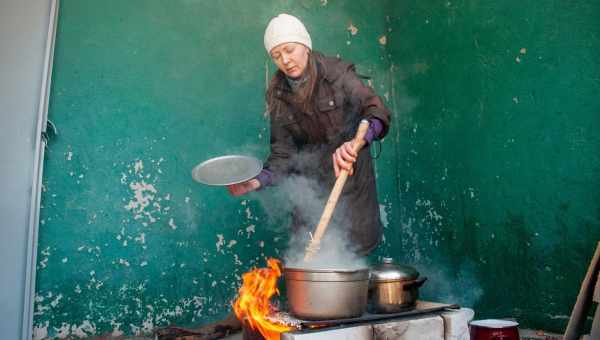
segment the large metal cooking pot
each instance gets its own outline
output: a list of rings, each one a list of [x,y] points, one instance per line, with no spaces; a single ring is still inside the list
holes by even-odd
[[[425,277],[418,278],[419,274],[415,268],[404,265],[396,265],[391,258],[383,258],[382,264],[376,266],[371,269],[371,275],[369,295],[372,307],[376,313],[396,313],[414,307],[418,296],[418,288],[426,281]]]
[[[284,268],[284,274],[287,297],[291,314],[300,319],[309,320],[320,320],[349,318],[361,316],[366,311],[368,298],[369,276],[369,268],[354,270],[313,270],[294,268]]]

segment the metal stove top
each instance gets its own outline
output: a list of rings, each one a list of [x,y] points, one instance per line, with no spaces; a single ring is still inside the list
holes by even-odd
[[[418,301],[414,307],[410,307],[403,311],[395,313],[385,314],[366,313],[359,317],[352,318],[321,320],[316,321],[308,320],[303,320],[296,318],[287,312],[278,312],[268,317],[272,321],[289,326],[298,330],[318,329],[337,326],[369,323],[412,316],[444,311],[450,309],[460,309],[459,305],[455,304],[445,304],[422,301]]]
[[[428,303],[420,302],[416,306],[397,313],[382,314],[366,313],[359,317],[354,318],[313,321],[306,321],[300,320],[300,324],[302,328],[315,328],[328,327],[342,325],[368,323],[372,323],[380,321],[405,317],[431,313],[452,309],[458,309],[461,307],[456,304],[446,304]]]

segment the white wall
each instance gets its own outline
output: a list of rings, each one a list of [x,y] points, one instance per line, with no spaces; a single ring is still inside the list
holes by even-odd
[[[39,108],[45,61],[45,55],[52,0],[0,0],[0,336],[4,339],[18,339],[28,337],[28,330],[23,331],[23,320],[27,326],[28,311],[26,307],[30,303],[32,272],[28,260],[34,252],[37,225],[32,228],[31,208],[36,206],[32,199],[36,189],[34,175],[36,149],[39,145],[38,132],[40,119]]]

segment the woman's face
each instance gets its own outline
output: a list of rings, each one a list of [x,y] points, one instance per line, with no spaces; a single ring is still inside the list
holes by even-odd
[[[307,47],[299,43],[290,42],[278,45],[271,50],[270,54],[277,67],[288,77],[293,78],[297,78],[301,76],[306,68],[308,62],[309,50]]]

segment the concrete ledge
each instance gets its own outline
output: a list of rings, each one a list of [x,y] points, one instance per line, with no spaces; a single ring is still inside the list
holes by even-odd
[[[474,310],[467,308],[459,308],[461,309],[445,312],[440,315],[444,319],[445,336],[445,340],[470,340],[469,326],[469,322],[473,319],[474,315]]]
[[[444,340],[444,322],[441,316],[437,315],[433,316],[422,316],[405,320],[389,321],[385,323],[374,324],[373,326],[374,340],[413,340],[417,339],[422,340]]]
[[[326,330],[321,330],[297,332],[282,333],[281,340],[297,340],[336,339],[343,340],[373,340],[373,330],[371,325],[362,325],[358,326]]]
[[[550,333],[539,330],[521,329],[519,329],[519,333],[520,337],[521,340],[561,340],[563,339],[563,335],[559,334]]]

